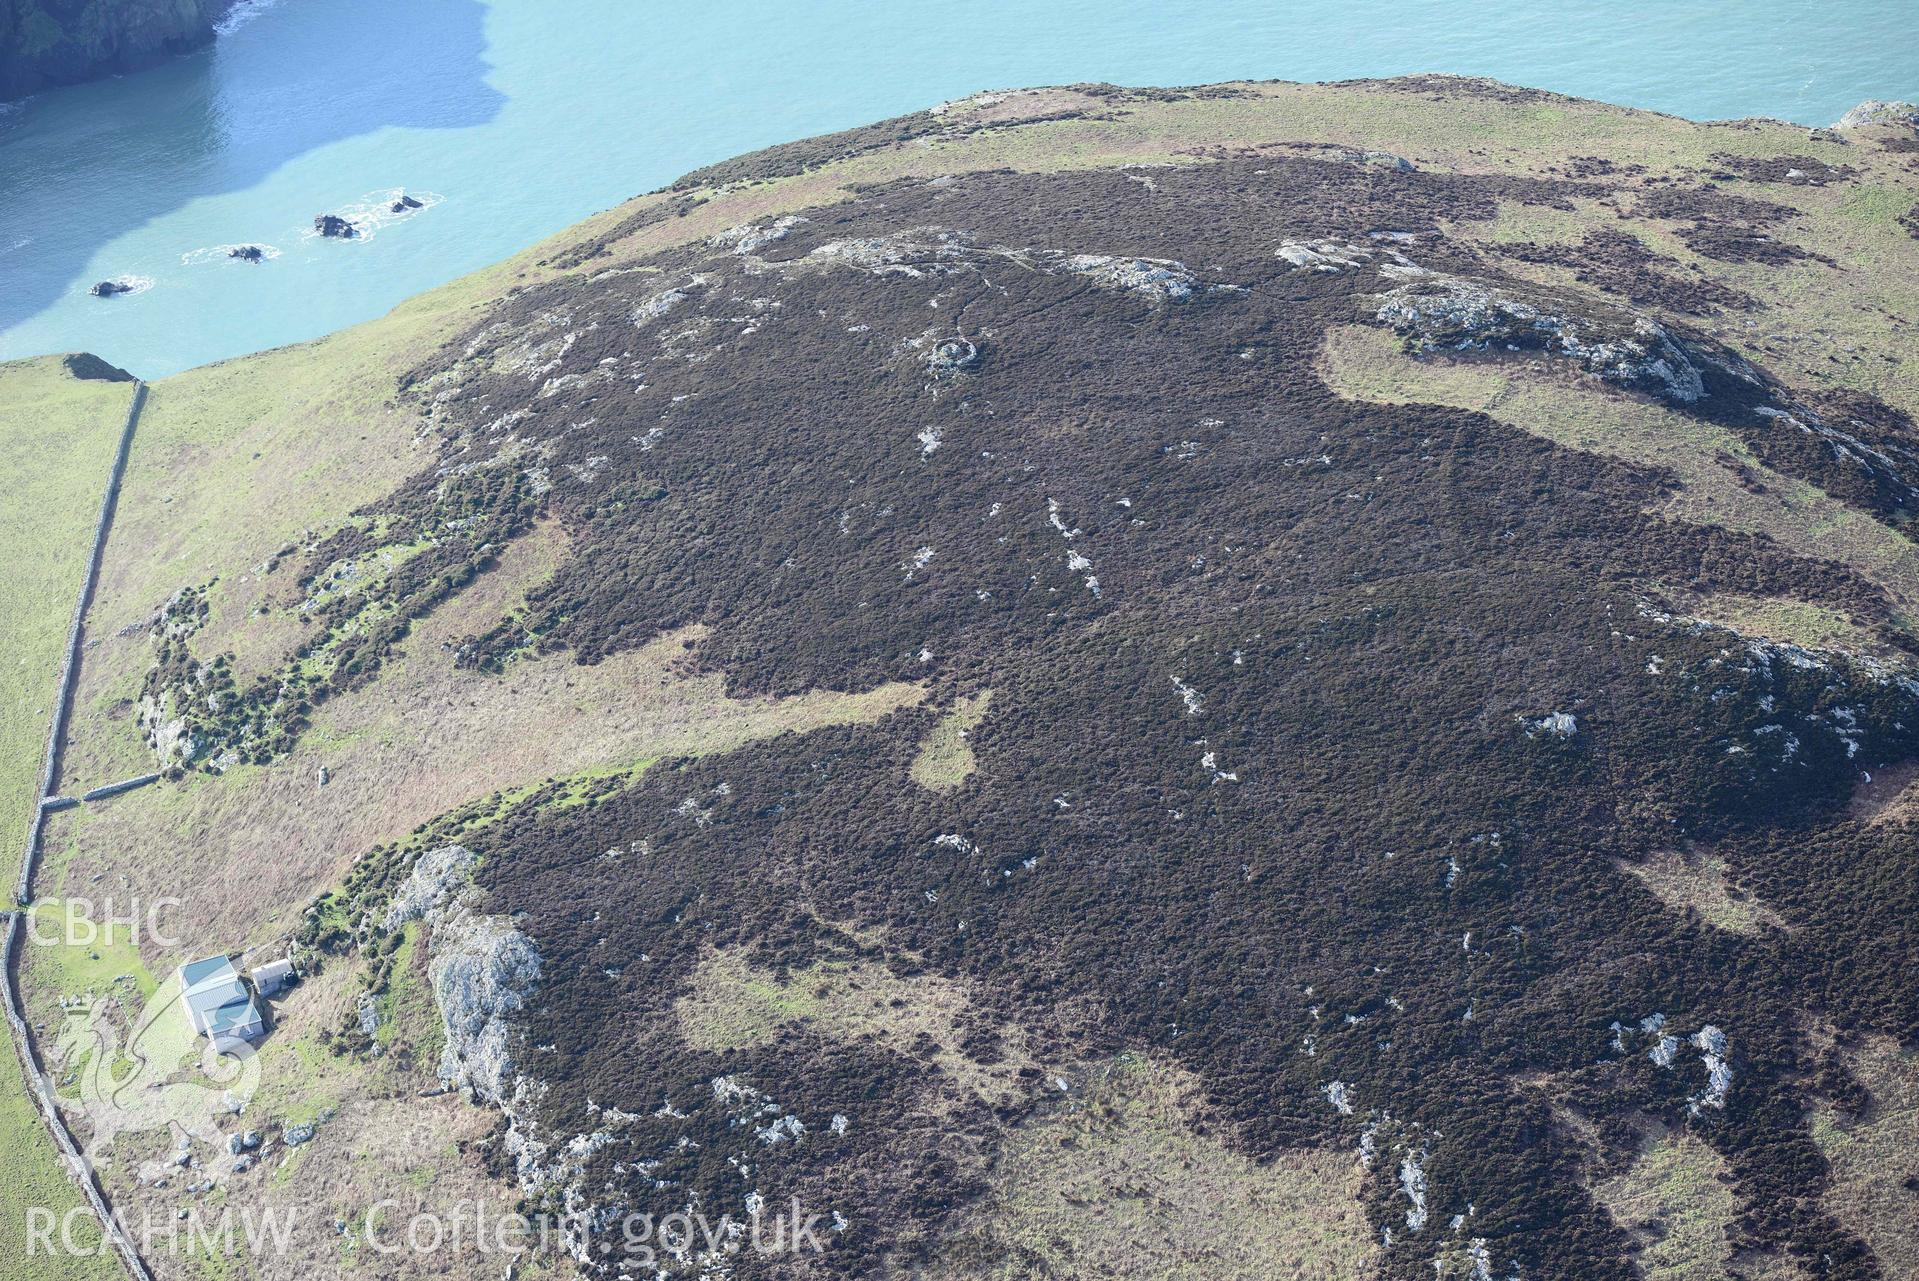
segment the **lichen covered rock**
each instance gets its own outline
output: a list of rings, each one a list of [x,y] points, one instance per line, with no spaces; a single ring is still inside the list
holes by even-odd
[[[1413,268],[1388,268],[1381,274],[1401,282],[1378,297],[1375,318],[1401,334],[1416,351],[1541,351],[1571,359],[1602,380],[1684,404],[1698,402],[1706,393],[1702,371],[1687,348],[1657,321],[1626,309],[1595,303],[1586,308],[1542,293],[1530,297],[1515,288]]]
[[[433,993],[442,1016],[445,1038],[439,1073],[444,1081],[471,1089],[477,1098],[498,1103],[509,1093],[516,1067],[508,1018],[519,1010],[541,975],[541,958],[526,936],[502,919],[477,915],[456,907],[435,927],[429,969]]]
[[[1159,300],[1182,300],[1192,296],[1196,287],[1195,278],[1183,263],[1168,259],[1146,258],[1121,258],[1104,255],[1076,255],[1066,259],[1065,266],[1072,272],[1086,276],[1102,286],[1140,294]]]
[[[1902,124],[1919,126],[1919,104],[1905,101],[1866,100],[1848,111],[1833,127],[1840,129],[1849,129],[1881,124]]]
[[[382,928],[391,931],[411,921],[421,919],[448,901],[455,890],[469,880],[477,860],[471,851],[461,846],[449,844],[421,854],[389,906]]]

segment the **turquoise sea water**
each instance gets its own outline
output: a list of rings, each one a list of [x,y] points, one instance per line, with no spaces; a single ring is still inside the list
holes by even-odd
[[[1826,124],[1864,97],[1919,97],[1913,0],[1676,0],[1666,3],[1529,0],[1523,3],[1199,0],[1165,3],[1016,0],[667,4],[638,0],[266,0],[207,51],[137,76],[48,93],[0,113],[0,358],[88,348],[147,377],[333,331],[704,163],[775,142],[864,123],[986,88],[1091,80],[1175,85],[1235,78],[1323,79],[1429,71],[1475,74],[1699,118],[1763,115]],[[348,244],[312,238],[313,214],[381,209],[401,189],[429,205]],[[139,281],[141,292],[106,301],[86,296],[87,286],[105,277]],[[268,245],[277,256],[258,266],[229,261],[219,247],[244,242]]]

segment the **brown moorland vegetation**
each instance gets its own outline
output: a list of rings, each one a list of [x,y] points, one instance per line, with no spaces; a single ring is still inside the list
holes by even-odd
[[[1503,87],[1440,81],[1134,95],[1101,87],[981,100],[724,165],[594,222],[362,380],[404,475],[210,573],[146,574],[120,687],[178,745],[172,799],[283,788],[263,813],[298,814],[290,784],[349,709],[473,707],[513,736],[513,763],[416,798],[423,831],[340,825],[271,891],[279,899],[377,841],[304,932],[321,949],[393,956],[383,908],[419,852],[456,838],[481,855],[474,901],[526,934],[543,968],[509,1035],[527,1087],[481,1153],[533,1203],[659,1214],[800,1200],[837,1216],[824,1257],[739,1257],[738,1274],[876,1275],[950,1261],[955,1235],[1009,1253],[1013,1276],[1109,1268],[1088,1225],[1160,1230],[1122,1203],[1177,1163],[1229,1199],[1345,1226],[1228,1242],[1332,1275],[1362,1260],[1385,1275],[1633,1276],[1689,1258],[1860,1279],[1894,1274],[1904,1171],[1837,1152],[1820,1118],[1881,1068],[1808,1040],[1814,1020],[1873,1046],[1919,1039],[1919,889],[1908,828],[1851,809],[1860,781],[1919,759],[1908,516],[1919,449],[1905,307],[1919,264],[1881,189],[1911,192],[1873,133],[1842,146],[1778,127],[1696,126]],[[899,690],[886,706],[724,736],[662,722],[511,789],[532,755],[571,745],[585,710],[562,691],[639,665],[710,710]],[[1707,1179],[1723,1191],[1669,1248],[1659,1242],[1660,1184]],[[492,720],[515,681],[544,687],[526,719]],[[113,866],[90,816],[72,867]],[[613,1227],[577,1241],[610,1268],[621,1246]],[[540,570],[487,600],[517,555]],[[1021,1180],[1084,1177],[1065,1200]],[[958,750],[956,715],[993,698]],[[1138,1119],[1173,1098],[1176,1126]]]

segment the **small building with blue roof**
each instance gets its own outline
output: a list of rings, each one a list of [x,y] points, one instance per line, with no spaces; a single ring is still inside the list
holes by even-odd
[[[197,1034],[207,1037],[216,1049],[227,1051],[250,1045],[265,1034],[265,1018],[257,999],[228,956],[218,956],[184,964],[178,971],[182,994],[190,1022]]]

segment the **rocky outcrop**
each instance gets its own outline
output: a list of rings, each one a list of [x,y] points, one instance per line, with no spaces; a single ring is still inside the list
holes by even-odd
[[[1276,251],[1277,256],[1287,261],[1292,269],[1304,269],[1321,272],[1337,272],[1358,267],[1371,256],[1370,251],[1361,247],[1325,239],[1304,242],[1290,239],[1283,242]]]
[[[107,298],[124,293],[131,292],[131,286],[117,280],[103,280],[91,286],[89,292],[93,297]]]
[[[131,373],[109,363],[94,354],[81,352],[68,355],[62,359],[64,367],[75,379],[119,382],[131,382],[135,379]]]
[[[266,253],[262,247],[255,245],[236,246],[229,250],[227,256],[232,259],[253,263],[263,262]]]
[[[503,919],[475,914],[456,904],[434,928],[429,971],[434,995],[441,1012],[445,1037],[439,1074],[443,1081],[471,1089],[476,1097],[496,1104],[511,1096],[516,1072],[510,1017],[519,1011],[541,975],[541,960],[530,939]]]
[[[390,904],[381,928],[390,931],[412,921],[422,919],[449,900],[456,889],[470,878],[477,859],[471,851],[459,845],[446,845],[420,855],[407,878]]]
[[[389,907],[382,925],[388,932],[415,920],[424,921],[430,930],[428,971],[434,996],[442,1016],[444,1043],[439,1075],[447,1084],[471,1089],[476,1097],[496,1105],[513,1096],[516,1072],[509,1018],[520,1010],[541,976],[542,961],[530,940],[506,919],[482,914],[469,903],[468,889],[478,859],[468,848],[448,844],[420,855]]]
[[[352,238],[358,235],[357,228],[349,220],[333,214],[322,214],[314,216],[313,227],[323,238]]]
[[[1603,380],[1688,405],[1706,395],[1702,372],[1686,348],[1663,326],[1642,314],[1609,305],[1571,306],[1565,299],[1526,296],[1521,290],[1401,265],[1384,269],[1382,276],[1402,282],[1378,297],[1375,318],[1405,337],[1410,346],[1424,353],[1491,350],[1540,351],[1572,359]]]
[[[1195,277],[1180,262],[1154,258],[1118,258],[1106,255],[1081,254],[1066,258],[1064,265],[1067,270],[1088,277],[1101,286],[1140,294],[1156,300],[1183,300],[1193,295],[1196,285]]]
[[[390,204],[389,211],[396,214],[418,209],[423,207],[423,202],[413,197],[406,195],[402,195]]]
[[[1919,104],[1903,101],[1866,100],[1847,112],[1835,125],[1836,129],[1851,129],[1870,125],[1897,124],[1919,126]]]
[[[174,714],[174,700],[165,693],[142,695],[137,705],[137,717],[148,743],[163,767],[172,768],[190,765],[204,753],[205,745],[184,716]]]
[[[205,46],[216,36],[216,24],[236,5],[233,0],[0,0],[0,101],[11,100],[54,87],[141,70],[172,56]]]
[[[531,940],[508,918],[483,913],[483,893],[472,884],[479,857],[463,846],[449,843],[420,853],[379,919],[379,930],[388,934],[416,921],[425,926],[428,980],[442,1023],[443,1045],[437,1072],[441,1084],[419,1094],[431,1098],[458,1089],[477,1102],[498,1108],[506,1122],[502,1146],[513,1164],[522,1192],[537,1198],[556,1192],[565,1199],[569,1213],[584,1213],[589,1207],[580,1199],[577,1145],[551,1144],[541,1137],[529,1111],[548,1091],[545,1083],[521,1071],[516,1056],[522,1040],[510,1021],[522,1011],[542,979],[543,961]],[[360,1031],[372,1038],[382,1021],[378,998],[368,992],[356,1010]],[[571,1252],[577,1242],[570,1234],[563,1242]]]

